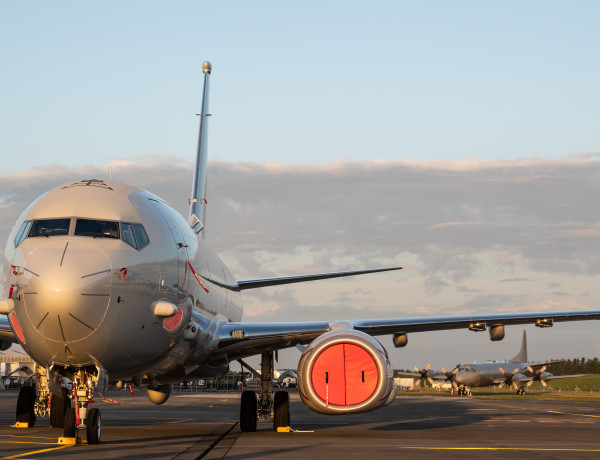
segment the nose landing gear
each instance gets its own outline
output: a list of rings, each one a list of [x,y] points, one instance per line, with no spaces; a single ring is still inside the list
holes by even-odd
[[[78,433],[85,430],[88,444],[99,444],[101,436],[101,414],[99,409],[95,408],[89,408],[89,405],[94,403],[93,399],[93,394],[97,386],[103,386],[106,379],[105,374],[102,369],[98,368],[95,376],[88,373],[88,371],[83,369],[79,369],[75,371],[73,379],[73,385],[72,406],[67,409],[64,420],[64,438],[79,438]]]

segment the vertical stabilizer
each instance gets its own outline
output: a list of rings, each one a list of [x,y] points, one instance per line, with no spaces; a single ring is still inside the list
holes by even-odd
[[[208,99],[209,83],[212,66],[207,60],[203,64],[204,81],[201,111],[199,115],[200,119],[200,123],[197,150],[197,154],[192,191],[190,202],[189,225],[197,234],[204,229],[206,210],[207,168],[207,139],[208,117],[211,115],[207,113],[208,109]]]
[[[526,331],[524,330],[523,332],[521,348],[518,354],[509,361],[511,362],[525,363],[529,361],[527,361],[527,348]]]

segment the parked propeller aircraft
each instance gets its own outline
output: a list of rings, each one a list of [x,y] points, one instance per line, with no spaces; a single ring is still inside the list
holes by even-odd
[[[497,386],[501,388],[505,385],[517,390],[518,395],[525,395],[525,388],[531,386],[532,382],[539,381],[543,387],[547,387],[546,381],[553,379],[561,379],[581,376],[584,374],[554,376],[546,371],[547,365],[557,361],[541,363],[527,362],[527,344],[526,333],[524,329],[521,347],[518,354],[507,362],[493,362],[465,364],[449,373],[454,375],[453,382],[453,387],[458,390],[458,395],[471,395],[471,387]],[[504,369],[514,369],[511,373]],[[537,370],[533,368],[542,367]]]
[[[502,340],[505,325],[533,323],[540,327],[551,327],[555,322],[600,319],[600,310],[430,317],[303,322],[253,323],[242,321],[241,291],[276,285],[395,270],[400,267],[237,281],[205,241],[208,91],[212,65],[203,63],[204,82],[196,166],[187,220],[158,196],[129,184],[97,179],[76,180],[60,185],[37,198],[18,218],[7,240],[3,265],[3,297],[0,301],[0,345],[5,349],[18,342],[36,362],[35,385],[21,389],[16,410],[17,421],[31,427],[49,404],[51,426],[64,428],[64,437],[76,437],[85,431],[90,445],[101,441],[101,413],[92,403],[96,393],[103,398],[109,382],[146,384],[148,398],[157,405],[166,402],[175,382],[225,374],[231,362],[253,355],[261,355],[261,385],[258,393],[247,391],[241,395],[240,424],[242,431],[256,431],[257,419],[273,419],[274,428],[289,426],[289,401],[287,392],[272,393],[273,355],[280,349],[297,346],[304,348],[297,367],[300,399],[313,411],[326,414],[347,414],[368,411],[390,404],[396,395],[392,369],[386,350],[375,336],[392,335],[394,347],[405,347],[409,333],[463,328],[475,331],[489,330],[491,340]],[[73,382],[73,392],[60,385],[63,377]]]

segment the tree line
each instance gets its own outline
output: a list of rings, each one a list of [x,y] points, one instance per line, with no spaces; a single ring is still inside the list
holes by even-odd
[[[562,361],[557,363],[549,364],[546,370],[554,375],[586,374],[600,374],[600,361],[598,357],[592,358],[584,358],[562,359],[552,359],[549,361]]]

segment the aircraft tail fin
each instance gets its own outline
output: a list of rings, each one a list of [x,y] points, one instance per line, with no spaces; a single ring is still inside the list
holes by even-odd
[[[528,362],[527,357],[527,345],[526,332],[525,330],[523,331],[522,342],[521,347],[519,352],[516,356],[509,360],[509,362],[514,362],[523,363]]]
[[[196,233],[200,233],[204,229],[206,209],[207,171],[207,151],[206,147],[207,143],[207,139],[208,117],[211,115],[207,113],[208,109],[208,97],[210,76],[212,68],[211,64],[207,60],[203,64],[204,82],[201,112],[199,113],[200,121],[195,171],[192,190],[192,194],[190,200],[189,225]],[[201,235],[204,237],[205,232]]]

